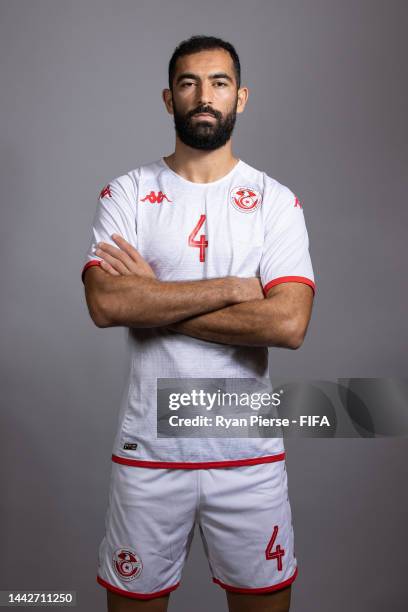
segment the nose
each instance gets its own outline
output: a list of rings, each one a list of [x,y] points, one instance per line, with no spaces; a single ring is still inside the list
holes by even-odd
[[[211,83],[210,83],[206,81],[200,83],[198,88],[197,89],[198,98],[198,102],[203,105],[211,105],[212,103],[212,94]]]

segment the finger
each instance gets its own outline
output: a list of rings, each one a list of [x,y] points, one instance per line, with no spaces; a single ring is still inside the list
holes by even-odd
[[[102,269],[108,273],[113,276],[121,276],[121,274],[112,267],[107,261],[103,260],[102,259],[100,264],[102,268]]]
[[[101,242],[97,246],[96,254],[105,257],[105,254],[107,254],[112,258],[116,259],[121,262],[131,272],[134,265],[134,260],[126,253],[122,250],[110,244]]]
[[[123,262],[115,256],[110,255],[108,252],[101,249],[98,249],[94,252],[103,260],[110,264],[113,269],[114,269],[122,275],[129,275],[132,273]]]
[[[103,242],[99,242],[98,244],[97,242],[96,248],[98,248],[110,254],[110,255],[122,260],[127,257],[127,254],[121,249],[115,246],[108,243]]]
[[[117,234],[112,234],[112,238],[119,247],[129,255],[133,260],[138,262],[144,259],[143,258],[134,246],[133,246],[122,237]]]

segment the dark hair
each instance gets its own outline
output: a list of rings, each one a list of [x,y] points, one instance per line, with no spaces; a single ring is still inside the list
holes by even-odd
[[[220,48],[225,49],[230,55],[233,61],[237,86],[239,89],[241,82],[241,70],[239,57],[233,45],[217,37],[201,35],[195,35],[183,41],[176,47],[170,60],[168,69],[169,83],[169,88],[172,89],[172,85],[175,74],[175,69],[177,60],[179,57],[199,52],[205,50],[219,49]]]

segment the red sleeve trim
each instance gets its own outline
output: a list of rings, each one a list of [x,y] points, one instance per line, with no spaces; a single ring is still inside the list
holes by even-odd
[[[240,593],[260,594],[279,590],[284,588],[290,585],[294,581],[297,576],[298,572],[297,566],[292,576],[288,579],[275,585],[267,587],[259,588],[241,588],[227,585],[216,578],[212,578],[213,582],[217,584],[226,590],[229,591]]]
[[[101,264],[101,260],[98,260],[94,259],[96,260],[91,260],[87,262],[83,268],[81,275],[82,282],[84,282],[84,274],[87,269],[93,266],[98,265],[100,266]]]
[[[156,592],[150,593],[139,593],[127,591],[123,589],[114,586],[108,583],[97,575],[97,581],[100,585],[109,590],[113,592],[130,598],[147,600],[155,598],[160,597],[169,593],[177,588],[181,584],[179,582],[172,586]]]
[[[316,288],[315,283],[310,279],[306,277],[300,276],[284,276],[275,279],[267,283],[263,288],[264,295],[266,296],[269,289],[274,286],[282,283],[289,282],[296,282],[303,283],[309,285],[312,289],[315,294]]]
[[[220,461],[200,462],[172,462],[150,461],[125,458],[112,454],[112,461],[124,465],[140,467],[186,469],[204,469],[222,467],[229,467],[250,465],[280,461],[285,459],[285,452],[284,452],[270,456],[265,456],[245,459]]]

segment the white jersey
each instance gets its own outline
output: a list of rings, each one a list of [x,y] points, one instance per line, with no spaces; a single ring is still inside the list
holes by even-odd
[[[162,159],[139,167],[111,181],[101,192],[94,219],[92,237],[82,275],[88,267],[99,264],[101,259],[94,254],[96,243],[103,241],[117,246],[110,237],[115,232],[135,247],[162,281],[188,281],[232,276],[260,278],[265,293],[274,285],[289,281],[306,283],[314,289],[314,278],[302,205],[292,191],[271,177],[240,160],[226,176],[209,183],[194,183],[178,175]],[[118,428],[113,450],[113,461],[143,467],[209,467],[241,465],[276,461],[284,452],[283,438],[157,438],[157,378],[253,378],[270,388],[267,347],[234,346],[205,341],[157,327],[149,329],[128,328],[129,366],[127,380],[119,412]]]

